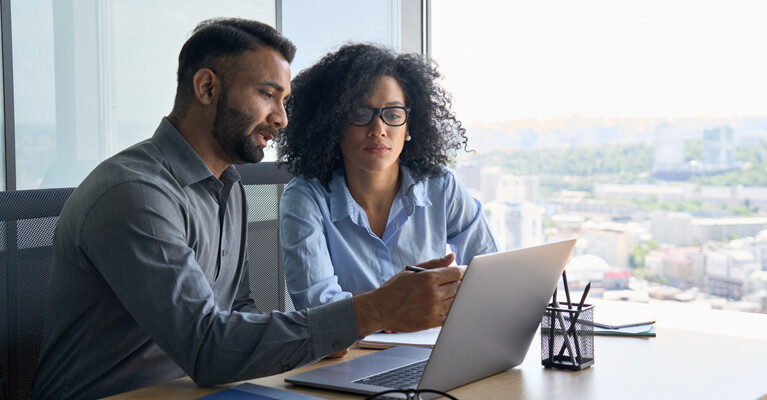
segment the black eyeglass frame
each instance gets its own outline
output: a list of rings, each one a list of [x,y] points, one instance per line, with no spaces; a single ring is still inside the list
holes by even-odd
[[[436,394],[447,398],[451,400],[458,400],[457,398],[447,393],[441,391],[430,389],[393,389],[391,390],[387,390],[382,392],[376,393],[365,398],[365,400],[374,400],[380,398],[384,399],[389,397],[386,395],[395,394],[404,394],[407,400],[420,400],[420,394]]]
[[[350,125],[357,126],[366,126],[371,124],[377,115],[381,119],[383,123],[389,126],[395,127],[402,126],[407,123],[411,109],[410,107],[400,106],[390,106],[388,107],[379,108],[365,107],[358,107],[354,109],[348,114],[347,121]],[[404,121],[400,124],[395,125],[390,123],[385,120],[383,116],[385,111],[390,109],[400,109],[405,111],[405,116]],[[352,122],[352,114],[361,109],[365,109],[373,111],[369,121],[364,124],[359,124]]]

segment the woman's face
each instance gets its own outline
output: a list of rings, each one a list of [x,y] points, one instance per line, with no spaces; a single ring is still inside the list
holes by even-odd
[[[399,173],[399,156],[402,151],[408,130],[407,123],[400,126],[390,126],[384,123],[380,114],[375,116],[370,124],[364,126],[346,125],[341,142],[341,149],[347,171],[351,168],[361,170],[358,172],[371,173],[390,172]],[[367,102],[366,106],[376,109],[395,106],[406,107],[403,91],[397,80],[389,76],[383,76],[379,81],[372,96]],[[392,114],[387,115],[389,122],[402,116],[396,114],[397,110],[389,110],[396,112]]]

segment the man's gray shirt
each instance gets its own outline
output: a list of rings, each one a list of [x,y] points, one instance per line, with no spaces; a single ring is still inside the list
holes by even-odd
[[[198,385],[211,385],[280,373],[345,348],[357,340],[352,299],[305,311],[261,313],[249,298],[247,242],[247,214],[243,188],[236,169],[231,166],[217,179],[172,124],[164,118],[153,137],[128,149],[103,162],[85,179],[63,208],[54,237],[54,257],[47,299],[45,327],[33,398],[97,398],[190,375]]]

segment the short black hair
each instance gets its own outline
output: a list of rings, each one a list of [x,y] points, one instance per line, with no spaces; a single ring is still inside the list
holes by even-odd
[[[327,188],[335,170],[344,167],[340,145],[349,112],[365,103],[372,95],[382,76],[389,76],[395,79],[403,89],[406,105],[411,108],[407,124],[412,139],[406,143],[399,158],[401,164],[409,168],[415,181],[442,174],[444,166],[452,164],[455,151],[467,145],[466,131],[452,110],[451,95],[440,86],[441,75],[431,57],[419,54],[399,54],[390,49],[375,44],[348,44],[322,58],[317,64],[301,72],[292,82],[292,93],[285,104],[290,123],[275,140],[280,163],[286,164],[293,174],[307,178],[317,178]]]
[[[290,41],[269,25],[257,21],[238,18],[217,18],[203,21],[196,26],[192,34],[182,47],[178,57],[177,90],[172,114],[178,117],[183,117],[188,110],[194,93],[192,80],[195,73],[202,68],[209,68],[225,80],[236,75],[239,67],[234,59],[245,52],[265,47],[269,47],[277,51],[290,63],[294,57],[296,48]]]

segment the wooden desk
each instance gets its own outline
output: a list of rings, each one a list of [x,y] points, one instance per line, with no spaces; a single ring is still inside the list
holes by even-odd
[[[662,318],[674,313],[659,313],[656,338],[637,338],[596,336],[595,341],[595,365],[580,372],[545,369],[540,364],[540,338],[536,336],[524,362],[518,367],[450,391],[454,395],[461,399],[642,399],[767,399],[767,330],[756,333],[749,330],[767,323],[767,315],[739,314],[706,310],[703,314],[715,328],[715,332],[694,331],[676,327],[672,320],[662,323]],[[228,385],[215,388],[197,388],[187,377],[172,382],[153,386],[110,397],[114,400],[141,399],[195,399],[235,385]],[[303,393],[330,399],[361,399],[360,396],[321,390],[314,390],[286,384],[283,379],[287,376],[339,361],[321,361],[321,362],[279,375],[249,381],[254,383]],[[742,322],[727,330],[716,324],[733,318]],[[369,353],[371,351],[353,348],[347,359]]]

